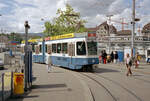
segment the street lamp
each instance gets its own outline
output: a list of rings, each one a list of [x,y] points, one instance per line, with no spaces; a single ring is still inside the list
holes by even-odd
[[[43,32],[42,40],[43,38],[42,43],[42,48],[43,46],[42,51],[43,58],[42,56],[43,62],[44,64],[45,56],[45,51],[44,53],[45,49],[45,38],[44,40],[45,37]],[[41,17],[41,21],[44,21],[43,17],[42,19]]]
[[[135,0],[133,0],[133,4],[132,13],[132,20],[131,24],[134,26],[132,26],[132,30],[131,43],[131,56],[133,59],[133,53],[134,45],[134,41],[135,27]]]
[[[109,21],[108,28],[108,35],[109,35],[108,39],[109,37],[108,42],[109,40],[108,45],[108,54],[110,54],[110,30],[111,26],[110,28],[111,18],[113,15],[106,15],[106,18],[107,16]]]

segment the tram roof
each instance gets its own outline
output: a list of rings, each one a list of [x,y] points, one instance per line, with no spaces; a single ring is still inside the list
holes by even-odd
[[[46,37],[44,40],[47,41],[56,40],[61,40],[74,38],[78,38],[91,37],[92,35],[93,34],[94,38],[96,35],[96,33],[90,33],[85,32],[83,33],[72,33],[60,35],[50,37]],[[35,42],[39,42],[43,41],[43,39],[44,38],[39,38],[41,39],[29,39],[28,42],[35,43]],[[22,43],[25,43],[25,40],[23,40]]]

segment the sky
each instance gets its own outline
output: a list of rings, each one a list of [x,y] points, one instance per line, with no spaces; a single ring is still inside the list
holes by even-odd
[[[108,20],[107,15],[113,15],[111,24],[115,24],[114,25],[119,31],[121,28],[121,24],[119,23],[114,22],[117,21],[121,21],[121,18],[124,18],[125,23],[126,22],[130,24],[126,25],[125,24],[125,29],[131,29],[131,25],[130,23],[132,19],[132,0],[0,0],[0,14],[3,16],[0,16],[0,32],[14,32],[19,33],[24,32],[24,23],[27,19],[29,23],[31,28],[30,28],[29,32],[35,33],[44,31],[44,22],[47,21],[52,21],[53,18],[56,17],[56,12],[58,8],[65,9],[65,4],[67,3],[71,5],[74,9],[75,11],[80,12],[81,16],[81,18],[86,20],[88,21],[85,26],[88,27],[94,27],[99,25],[103,22],[107,20]],[[136,0],[136,17],[141,19],[140,20],[136,25],[136,28],[141,27],[141,28],[146,24],[150,22],[150,0]],[[45,20],[40,20],[43,19]]]

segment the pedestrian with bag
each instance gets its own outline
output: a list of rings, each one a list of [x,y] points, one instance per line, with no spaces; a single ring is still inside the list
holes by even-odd
[[[107,54],[105,50],[103,50],[102,59],[103,57],[103,64],[106,64],[107,56]]]
[[[110,57],[111,55],[111,61],[113,64],[114,58],[114,54],[112,50]]]
[[[114,63],[117,63],[118,59],[118,52],[116,50],[114,53]]]
[[[130,75],[128,74],[132,75],[131,68],[132,64],[132,60],[129,55],[129,52],[128,54],[127,52],[125,61],[127,69],[127,73],[126,76]]]
[[[139,53],[137,52],[135,56],[135,68],[138,68],[140,59]]]
[[[48,60],[47,68],[49,74],[50,73],[51,67],[52,66],[51,57],[49,55]]]

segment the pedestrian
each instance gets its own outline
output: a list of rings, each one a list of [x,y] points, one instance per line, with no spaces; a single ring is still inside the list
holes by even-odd
[[[137,52],[135,56],[135,68],[138,68],[140,59],[139,53]]]
[[[113,64],[114,58],[114,54],[112,50],[110,57],[111,57],[111,61]]]
[[[102,57],[103,56],[99,55],[99,63],[102,63]]]
[[[128,54],[127,52],[125,61],[127,69],[127,75],[126,73],[127,77],[129,74],[132,75],[131,69],[132,63],[132,61],[129,55],[129,52]]]
[[[109,55],[107,55],[107,63],[110,63],[111,61],[111,56]]]
[[[101,63],[104,63],[103,51],[105,50],[102,50],[101,53]]]
[[[47,68],[49,74],[50,73],[51,67],[52,66],[51,57],[49,55],[48,60]]]
[[[117,63],[118,59],[118,54],[116,50],[114,53],[114,63]]]
[[[103,50],[102,59],[103,57],[103,63],[106,64],[107,54],[105,50]]]
[[[150,63],[150,56],[147,56],[147,63]]]

